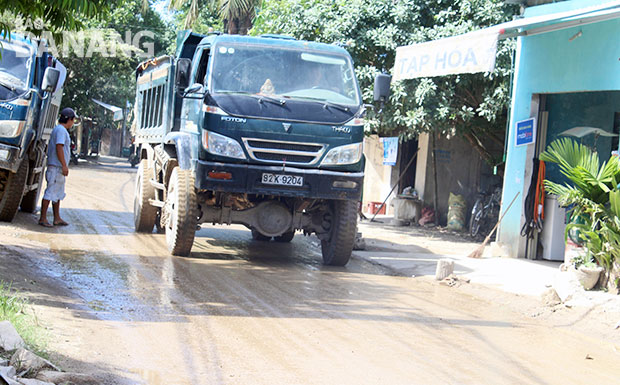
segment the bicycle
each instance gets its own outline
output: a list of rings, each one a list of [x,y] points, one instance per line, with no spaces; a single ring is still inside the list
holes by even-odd
[[[476,237],[482,230],[488,232],[498,220],[500,208],[501,196],[502,191],[501,187],[497,187],[490,195],[489,193],[479,195],[472,208],[469,225],[469,232],[472,237]]]

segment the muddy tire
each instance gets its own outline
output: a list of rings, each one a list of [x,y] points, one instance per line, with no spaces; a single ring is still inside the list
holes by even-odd
[[[252,239],[258,241],[270,241],[271,239],[271,237],[267,236],[262,234],[256,230],[252,229],[251,231],[252,235]]]
[[[0,193],[0,221],[5,221],[9,222],[13,220],[17,212],[23,196],[29,169],[29,163],[27,159],[23,159],[16,173],[9,172],[4,170],[0,171],[0,183],[3,187]]]
[[[165,232],[168,249],[172,255],[181,256],[189,256],[193,243],[197,226],[197,201],[194,183],[194,177],[191,170],[182,170],[177,167],[172,172],[168,186],[165,212],[168,217],[166,221]]]
[[[343,201],[337,200],[331,202],[331,210],[329,221],[331,225],[329,240],[321,240],[323,261],[324,265],[343,266],[347,264],[351,256],[357,231],[357,213],[358,203],[354,201]]]
[[[274,237],[274,241],[282,243],[287,243],[291,242],[295,235],[295,233],[294,231],[290,231],[285,233],[280,236]]]
[[[30,191],[24,195],[21,202],[20,207],[23,212],[31,213],[35,212],[43,184],[43,178],[45,171],[44,168],[39,174],[37,178],[38,187],[34,190]]]
[[[155,199],[155,188],[151,185],[150,180],[153,176],[153,172],[151,168],[149,168],[147,159],[143,159],[140,164],[137,174],[134,195],[134,217],[135,231],[140,232],[151,233],[155,224],[158,209],[149,203],[149,199]]]

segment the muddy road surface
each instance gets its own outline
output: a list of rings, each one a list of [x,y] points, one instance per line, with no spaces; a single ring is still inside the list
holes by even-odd
[[[126,161],[106,158],[97,165],[82,163],[69,171],[66,200],[62,204],[63,217],[71,225],[47,229],[37,225],[36,215],[20,213],[12,224],[1,224],[0,279],[10,280],[31,297],[39,322],[48,328],[51,357],[67,370],[90,372],[104,383],[119,384],[556,384],[618,383],[620,358],[614,345],[563,329],[554,328],[510,310],[501,301],[489,302],[427,280],[398,276],[354,257],[345,268],[322,267],[317,238],[298,235],[290,244],[255,242],[247,229],[237,226],[204,226],[198,231],[190,258],[168,256],[163,234],[135,234],[132,213],[135,170]]]

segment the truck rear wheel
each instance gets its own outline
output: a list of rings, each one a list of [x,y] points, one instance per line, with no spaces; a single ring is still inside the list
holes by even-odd
[[[252,235],[252,239],[258,241],[270,241],[271,239],[271,237],[267,236],[262,234],[256,230],[252,229],[251,231]]]
[[[23,159],[16,173],[14,173],[4,170],[0,171],[0,221],[5,221],[9,222],[13,220],[18,210],[25,188],[29,167],[29,163],[27,159]]]
[[[189,256],[194,240],[198,220],[197,215],[197,201],[194,183],[194,178],[191,170],[182,170],[177,167],[173,170],[170,178],[164,210],[165,210],[165,232],[168,248],[171,254],[178,256]]]
[[[290,231],[276,237],[274,237],[274,241],[282,243],[286,243],[291,242],[295,235],[295,233],[294,231]]]
[[[336,200],[331,202],[331,212],[327,220],[331,223],[329,239],[321,241],[323,261],[324,265],[343,266],[347,264],[351,255],[357,231],[357,211],[358,203],[354,201],[344,201]]]
[[[157,208],[153,206],[149,203],[149,199],[155,199],[155,188],[151,185],[150,180],[153,176],[153,171],[149,167],[147,159],[143,159],[140,163],[136,178],[136,182],[134,196],[134,217],[135,231],[150,233],[153,229],[157,215]]]

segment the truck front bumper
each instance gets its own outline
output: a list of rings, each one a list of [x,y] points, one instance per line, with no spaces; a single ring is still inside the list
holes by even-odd
[[[364,172],[339,172],[324,170],[274,166],[264,166],[241,164],[234,164],[202,161],[198,160],[196,166],[196,178],[195,185],[197,189],[222,192],[241,193],[317,199],[354,200],[359,201],[361,197]],[[287,186],[267,184],[262,183],[262,173],[303,177],[303,186]],[[225,176],[231,179],[222,179],[222,173],[229,173]]]
[[[16,172],[20,164],[19,159],[20,152],[20,148],[13,146],[0,143],[0,169],[8,170],[14,173]]]

